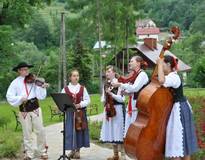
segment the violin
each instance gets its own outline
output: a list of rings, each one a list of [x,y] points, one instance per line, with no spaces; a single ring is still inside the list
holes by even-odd
[[[25,77],[25,82],[29,84],[32,84],[33,83],[38,86],[43,87],[44,86],[45,87],[49,87],[49,84],[45,82],[45,79],[43,78],[36,77],[34,74],[30,73]]]
[[[112,84],[111,86],[111,82],[110,80],[106,80],[106,82],[104,86],[105,96],[106,101],[105,99],[106,114],[107,119],[115,116],[116,115],[116,111],[114,107],[114,104],[113,97],[106,92],[108,89],[113,89]]]

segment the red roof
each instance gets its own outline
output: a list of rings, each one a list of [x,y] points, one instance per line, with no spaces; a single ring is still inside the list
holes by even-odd
[[[136,31],[137,35],[148,35],[148,34],[150,35],[153,34],[151,35],[155,34],[159,34],[160,32],[159,28],[155,27],[151,27],[147,28],[137,28]]]

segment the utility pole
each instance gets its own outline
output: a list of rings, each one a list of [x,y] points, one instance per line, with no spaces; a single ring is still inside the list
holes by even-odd
[[[101,42],[101,30],[100,21],[100,17],[99,8],[100,10],[99,4],[99,0],[97,0],[97,24],[98,38],[99,48],[100,62],[100,73],[99,77],[100,81],[100,94],[102,94],[103,81],[102,80],[102,60],[101,47],[102,49]]]
[[[63,86],[65,87],[67,84],[67,72],[66,65],[67,67],[66,61],[67,59],[66,58],[65,41],[65,14],[64,12],[61,12],[61,24],[60,41],[60,48],[59,61],[58,78],[58,92],[60,92],[62,87],[62,72],[63,74]]]
[[[61,12],[61,47],[62,59],[63,57],[62,61],[63,65],[62,63],[63,67],[63,82],[64,88],[67,84],[67,68],[66,70],[67,62],[66,64],[67,60],[66,56],[65,43],[65,13],[63,12]]]
[[[129,30],[128,29],[129,19],[128,18],[130,17],[127,17],[126,20],[126,25],[125,23],[126,27],[125,25],[126,29],[126,37],[125,35],[126,43],[126,48],[127,62],[127,71],[129,71],[129,55],[128,42],[128,38]],[[124,73],[124,72],[123,71],[123,73]]]

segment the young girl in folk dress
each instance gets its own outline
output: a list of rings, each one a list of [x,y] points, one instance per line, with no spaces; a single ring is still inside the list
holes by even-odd
[[[118,152],[119,154],[119,150],[121,147],[121,160],[125,160],[125,155],[123,147],[123,143],[124,123],[124,104],[125,98],[121,93],[121,89],[119,88],[113,88],[111,85],[112,82],[116,82],[118,80],[114,77],[116,73],[114,67],[110,65],[106,67],[106,77],[107,81],[103,90],[103,95],[102,93],[101,101],[104,102],[104,114],[102,127],[101,131],[100,140],[105,143],[109,143],[113,144],[113,148],[114,156],[107,158],[107,160],[119,160],[120,158]],[[108,105],[113,105],[115,112],[117,113],[113,116],[109,116],[109,110],[107,109]],[[107,96],[111,96],[111,100],[109,100]],[[108,81],[110,85],[111,86],[107,86]]]
[[[66,150],[71,150],[71,151],[68,155],[68,157],[76,159],[80,159],[80,148],[85,147],[89,147],[90,145],[89,138],[89,134],[87,121],[86,108],[90,102],[90,98],[87,91],[85,87],[80,85],[78,82],[79,82],[79,74],[78,70],[72,70],[69,77],[70,81],[69,85],[62,90],[62,93],[66,93],[72,98],[74,103],[77,110],[76,112],[67,112],[66,115],[66,135],[65,137],[66,141],[66,145],[65,143]],[[81,112],[82,114],[82,120],[83,124],[80,128],[76,128],[76,124],[77,122],[76,120],[77,112]]]
[[[163,59],[159,59],[158,62],[158,79],[161,85],[172,88],[173,91],[174,103],[168,122],[166,132],[166,137],[165,156],[172,159],[173,160],[190,160],[193,153],[197,151],[198,148],[196,135],[195,128],[193,121],[191,106],[183,94],[183,85],[179,76],[176,71],[177,66],[177,62],[175,58],[171,56],[167,55]]]

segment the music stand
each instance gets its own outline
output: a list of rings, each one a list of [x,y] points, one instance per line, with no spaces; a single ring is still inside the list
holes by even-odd
[[[66,111],[73,112],[77,111],[76,110],[76,109],[71,98],[65,93],[52,93],[51,96],[59,109],[59,110],[63,112],[63,132],[62,130],[63,134],[63,155],[62,155],[57,159],[59,160],[63,159],[64,160],[68,159],[69,160],[71,159],[65,154],[65,128],[66,118],[65,120]]]

